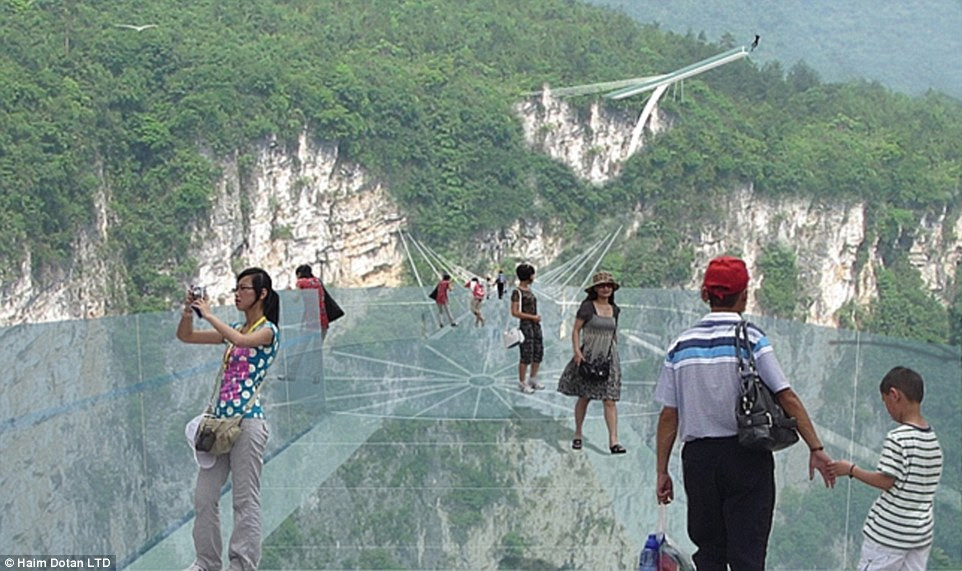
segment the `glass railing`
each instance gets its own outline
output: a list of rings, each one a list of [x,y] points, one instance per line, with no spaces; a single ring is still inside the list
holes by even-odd
[[[419,288],[333,290],[347,315],[332,325],[324,344],[312,324],[317,318],[310,292],[282,293],[282,353],[269,372],[263,400],[272,432],[261,486],[264,533],[262,569],[404,569],[633,568],[646,535],[661,527],[654,492],[655,381],[669,341],[706,311],[691,292],[622,289],[617,292],[623,386],[619,409],[619,436],[629,454],[610,456],[600,402],[589,405],[584,450],[571,451],[574,399],[555,392],[556,380],[571,355],[569,332],[582,294],[575,289],[538,288],[546,352],[540,375],[547,389],[528,396],[517,390],[518,349],[504,350],[500,333],[512,324],[507,297],[484,302],[485,327],[473,327],[464,290],[451,302],[459,326],[439,328],[434,305]],[[14,372],[0,388],[0,503],[0,553],[27,555],[104,554],[130,569],[178,569],[192,563],[192,497],[196,468],[184,436],[184,424],[204,408],[221,358],[218,347],[185,345],[175,339],[176,312],[1,328],[5,359]],[[936,540],[929,568],[953,569],[962,564],[962,446],[960,442],[962,385],[960,349],[771,319],[753,318],[770,336],[783,368],[812,415],[830,454],[874,467],[885,432],[893,426],[878,396],[878,381],[892,365],[912,366],[927,379],[924,412],[940,436],[946,462],[936,508]],[[770,569],[852,569],[857,560],[862,522],[876,492],[847,478],[832,490],[808,479],[806,448],[799,445],[776,454],[777,507],[768,560]],[[669,539],[690,554],[677,445],[671,467],[679,493],[663,517]],[[231,526],[229,488],[221,504],[225,537]],[[232,307],[217,310],[227,321],[239,318]]]

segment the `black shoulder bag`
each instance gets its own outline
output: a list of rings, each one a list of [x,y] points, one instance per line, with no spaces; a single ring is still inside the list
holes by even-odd
[[[762,381],[758,373],[748,334],[748,323],[742,320],[735,328],[735,346],[738,365],[738,371],[741,382],[741,395],[735,411],[737,420],[739,444],[750,449],[777,451],[788,447],[798,441],[797,424],[796,419],[788,416],[779,404],[774,394]]]
[[[333,322],[345,315],[343,310],[326,289],[324,291],[325,299],[324,297],[325,311],[329,323]]]

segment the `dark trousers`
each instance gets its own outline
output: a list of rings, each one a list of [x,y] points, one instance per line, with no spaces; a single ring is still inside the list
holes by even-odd
[[[688,505],[688,535],[697,547],[693,560],[698,571],[725,571],[729,566],[732,571],[764,571],[768,540],[772,524],[775,495],[774,472],[774,460],[771,452],[749,450],[739,445],[736,437],[700,439],[686,443],[682,451],[684,484]]]

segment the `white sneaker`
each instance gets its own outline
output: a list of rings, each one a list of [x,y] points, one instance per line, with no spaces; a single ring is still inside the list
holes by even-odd
[[[544,385],[533,378],[532,377],[529,381],[529,386],[534,390],[542,390],[546,387]]]
[[[194,562],[187,568],[183,571],[206,571],[206,569],[200,566],[198,563]]]
[[[534,388],[526,384],[520,384],[519,382],[519,387],[521,391],[525,394],[533,394],[535,390]]]

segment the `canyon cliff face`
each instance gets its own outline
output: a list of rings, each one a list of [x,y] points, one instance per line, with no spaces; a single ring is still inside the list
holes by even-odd
[[[238,156],[216,159],[223,172],[213,196],[210,220],[194,228],[198,269],[194,283],[207,286],[216,303],[229,303],[234,272],[253,264],[270,271],[278,289],[294,287],[294,267],[305,262],[314,265],[316,275],[337,287],[395,286],[401,284],[408,260],[398,232],[408,227],[404,214],[391,197],[387,181],[374,180],[361,166],[340,158],[336,142],[318,143],[306,132],[290,148],[268,140],[257,145],[245,160]],[[777,243],[790,247],[796,254],[807,322],[837,326],[840,309],[850,302],[865,306],[877,295],[878,246],[866,230],[867,203],[822,203],[806,198],[764,198],[749,187],[733,189],[717,220],[701,227],[689,240],[695,254],[687,287],[697,289],[701,271],[710,258],[723,252],[740,252],[747,262],[757,286],[765,279],[757,264],[764,246]],[[586,110],[576,109],[547,90],[514,106],[529,146],[568,165],[579,177],[598,186],[618,176],[625,161],[671,124],[656,107],[642,126],[637,115],[593,104]],[[69,267],[39,282],[30,272],[29,250],[17,280],[1,284],[5,301],[0,309],[0,325],[107,316],[125,295],[119,288],[125,271],[108,246],[111,231],[110,192],[106,183],[96,197],[97,213],[95,225],[79,235],[75,243],[76,259]],[[945,304],[954,294],[955,269],[962,258],[962,215],[950,211],[922,219],[918,228],[905,230],[914,237],[908,254],[930,291]],[[517,220],[479,236],[474,250],[494,263],[507,257],[524,258],[543,268],[570,245],[551,235],[542,222]],[[638,221],[649,215],[642,204],[634,213]],[[748,312],[757,313],[759,308],[750,304]]]
[[[231,301],[227,291],[233,286],[233,273],[246,266],[261,266],[272,275],[277,289],[294,288],[296,266],[307,262],[323,280],[343,287],[400,285],[405,260],[397,232],[406,226],[406,220],[383,183],[372,179],[359,165],[340,159],[336,144],[315,144],[307,134],[303,134],[295,147],[289,149],[270,143],[257,147],[252,167],[243,173],[237,157],[222,164],[224,175],[217,186],[210,223],[196,229],[201,247],[194,254],[199,261],[197,282],[220,294],[217,299],[225,304]]]
[[[718,219],[700,227],[689,239],[695,253],[687,288],[698,290],[703,269],[711,258],[726,252],[739,252],[748,265],[756,287],[766,278],[757,268],[763,247],[776,243],[790,247],[796,254],[806,322],[834,326],[839,324],[839,311],[850,302],[864,306],[878,296],[875,269],[880,262],[878,243],[867,231],[868,204],[862,202],[828,203],[797,197],[774,199],[760,196],[750,186],[732,190],[725,204],[720,205]],[[529,145],[566,164],[579,177],[594,184],[602,184],[617,176],[624,161],[628,158],[632,133],[642,128],[639,150],[656,134],[670,127],[670,122],[656,109],[644,125],[638,125],[636,116],[606,111],[595,104],[591,105],[585,118],[562,98],[553,98],[547,90],[540,95],[516,106]],[[908,256],[931,293],[944,304],[948,304],[954,291],[955,270],[962,259],[962,211],[947,212],[923,218],[918,228],[904,230],[914,238]],[[748,313],[759,313],[755,300],[751,298]],[[643,207],[635,214],[639,219],[647,215]]]

